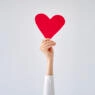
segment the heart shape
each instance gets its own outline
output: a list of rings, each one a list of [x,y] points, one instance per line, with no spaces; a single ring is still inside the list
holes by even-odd
[[[60,15],[54,15],[51,19],[47,16],[44,14],[37,14],[35,18],[35,21],[40,31],[41,31],[45,38],[52,38],[62,27],[65,23],[65,21],[64,17],[63,17]]]

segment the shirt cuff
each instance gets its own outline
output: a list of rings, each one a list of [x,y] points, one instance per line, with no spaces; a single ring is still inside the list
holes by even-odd
[[[55,77],[52,75],[45,75],[45,79],[53,79]]]

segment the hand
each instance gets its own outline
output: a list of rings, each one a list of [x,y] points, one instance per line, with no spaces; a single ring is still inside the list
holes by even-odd
[[[48,38],[44,40],[43,40],[40,47],[41,50],[45,55],[47,59],[48,60],[49,60],[53,59],[54,53],[53,47],[51,47],[56,45],[56,43]]]

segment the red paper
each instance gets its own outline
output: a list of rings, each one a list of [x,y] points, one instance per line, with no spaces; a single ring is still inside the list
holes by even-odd
[[[45,38],[52,38],[62,27],[65,23],[65,21],[64,17],[63,17],[60,15],[56,15],[51,18],[51,19],[47,16],[44,14],[37,14],[35,18],[36,23],[40,31],[41,31]]]

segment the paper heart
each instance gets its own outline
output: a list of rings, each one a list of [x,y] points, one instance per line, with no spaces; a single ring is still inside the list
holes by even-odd
[[[63,17],[60,15],[55,15],[50,19],[49,17],[44,14],[37,14],[35,18],[36,23],[38,27],[46,39],[47,38],[52,38],[62,27],[65,23],[65,21],[64,17]]]

